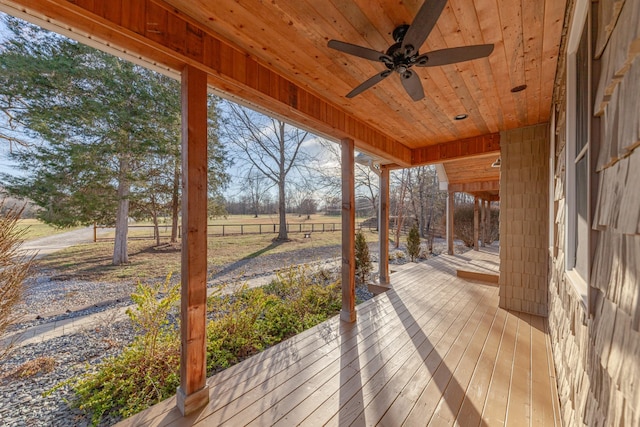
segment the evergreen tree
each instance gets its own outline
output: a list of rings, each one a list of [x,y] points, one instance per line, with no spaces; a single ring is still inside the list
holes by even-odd
[[[411,258],[411,260],[413,263],[419,255],[420,251],[420,236],[417,225],[418,224],[414,224],[410,230],[407,239],[407,251]]]
[[[356,276],[360,278],[361,283],[365,283],[366,279],[370,272],[372,267],[370,258],[369,249],[364,235],[361,229],[356,233],[355,244],[355,250],[356,272]]]
[[[129,217],[150,217],[156,220],[161,212],[171,210],[176,235],[180,182],[180,90],[178,82],[123,60],[37,28],[10,17],[6,23],[13,33],[0,54],[0,110],[13,120],[14,131],[22,131],[31,146],[29,150],[16,150],[13,154],[24,174],[20,176],[3,176],[8,192],[28,197],[44,208],[39,217],[51,225],[66,226],[96,222],[116,226],[113,265],[127,263],[127,223]],[[216,195],[228,179],[225,173],[225,155],[217,139],[218,120],[215,98],[211,98],[209,148],[209,180],[210,194]]]

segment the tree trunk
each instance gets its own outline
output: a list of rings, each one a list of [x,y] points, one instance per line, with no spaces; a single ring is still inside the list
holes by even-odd
[[[156,246],[160,246],[161,243],[160,238],[158,215],[157,211],[154,206],[152,217],[154,228],[154,232],[156,239]]]
[[[278,183],[279,197],[279,201],[278,205],[279,209],[279,232],[277,240],[288,240],[287,226],[286,223],[286,214],[285,191],[285,183],[284,179],[280,179]]]
[[[286,224],[286,204],[285,181],[286,176],[285,167],[285,133],[284,135],[285,125],[283,122],[279,122],[279,138],[280,148],[279,171],[278,181],[279,201],[279,218],[280,228],[277,240],[283,241],[288,240],[288,236]]]
[[[115,237],[114,249],[112,261],[113,266],[128,263],[127,239],[128,233],[129,194],[130,190],[130,184],[128,176],[129,170],[129,160],[127,156],[123,155],[119,160],[119,174],[117,194],[118,196],[118,207],[116,216]]]
[[[172,225],[170,243],[177,243],[178,233],[178,229],[180,202],[179,198],[181,175],[179,157],[175,160],[172,197],[171,205],[172,213]]]

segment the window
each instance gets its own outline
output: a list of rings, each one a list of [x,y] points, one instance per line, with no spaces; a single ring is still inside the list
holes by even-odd
[[[591,99],[590,88],[590,34],[588,22],[589,0],[576,1],[576,9],[569,38],[567,65],[567,135],[566,158],[567,163],[566,198],[567,207],[566,238],[566,263],[567,275],[582,298],[586,307],[589,275],[589,243],[590,223],[588,202],[589,198],[590,112]]]

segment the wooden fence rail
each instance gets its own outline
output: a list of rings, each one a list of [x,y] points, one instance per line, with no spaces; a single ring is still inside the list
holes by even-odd
[[[262,224],[208,224],[208,236],[218,236],[222,237],[242,235],[269,234],[275,234],[279,233],[279,224],[266,223]],[[312,233],[341,231],[341,223],[303,223],[291,224],[287,223],[287,232],[292,233],[302,233],[306,235]],[[133,240],[156,239],[155,230],[154,225],[129,225],[129,239]],[[99,233],[99,230],[108,230],[113,228],[94,224],[94,242],[113,240],[113,236],[108,233],[103,232]],[[171,225],[167,224],[161,224],[158,229],[161,238],[169,238],[171,233]],[[364,226],[364,228],[374,229],[377,227]],[[181,228],[179,225],[178,232],[180,237]],[[363,228],[362,223],[357,226]]]

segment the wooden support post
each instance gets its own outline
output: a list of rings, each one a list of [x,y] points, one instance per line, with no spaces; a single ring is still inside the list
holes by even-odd
[[[389,174],[390,172],[388,167],[383,165],[380,169],[379,196],[380,200],[379,205],[379,253],[379,280],[380,284],[388,284],[389,282]]]
[[[342,161],[342,309],[340,315],[341,319],[345,321],[352,322],[356,321],[355,304],[355,197],[354,178],[355,174],[354,167],[355,160],[354,153],[354,140],[346,138],[341,141]]]
[[[447,248],[447,252],[450,256],[454,254],[454,215],[455,193],[450,191],[448,194],[446,210],[447,216],[446,226]]]
[[[474,221],[473,219],[474,227],[473,234],[474,242],[473,249],[476,251],[480,250],[479,249],[478,241],[479,239],[479,199],[476,197],[474,197]]]
[[[485,204],[485,208],[486,212],[485,219],[485,244],[490,244],[491,228],[491,201],[486,199]]]
[[[481,214],[480,227],[481,233],[480,242],[480,246],[485,248],[486,244],[486,232],[487,234],[486,225],[486,201],[481,199],[480,202],[480,210]]]
[[[181,340],[180,385],[177,391],[177,406],[183,415],[188,415],[205,405],[209,400],[209,393],[206,383],[206,356],[207,238],[207,76],[205,72],[188,65],[182,70],[182,212],[181,297]]]

